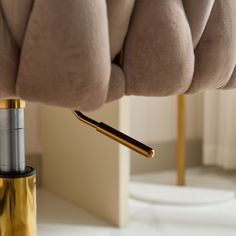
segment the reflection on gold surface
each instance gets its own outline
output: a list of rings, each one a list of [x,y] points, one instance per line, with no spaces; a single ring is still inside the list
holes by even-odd
[[[18,99],[10,99],[8,100],[0,100],[0,109],[10,109],[25,108],[25,101]]]
[[[19,178],[1,178],[0,181],[0,236],[36,236],[36,176],[30,176],[29,177]]]

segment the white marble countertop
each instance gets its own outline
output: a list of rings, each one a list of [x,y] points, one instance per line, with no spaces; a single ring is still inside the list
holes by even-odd
[[[43,189],[39,189],[37,192],[37,203],[38,207],[37,211],[37,215],[38,226],[37,224],[38,232],[38,236],[76,236],[80,235],[85,236],[106,236],[110,232],[109,225],[103,221],[74,205]]]
[[[207,206],[181,207],[165,206],[157,205],[130,200],[130,223],[126,228],[122,229],[113,228],[103,221],[91,215],[72,204],[69,203],[44,190],[40,189],[38,192],[38,236],[119,236],[141,236],[145,235],[150,236],[193,236],[198,235],[205,236],[236,236],[236,200],[230,201],[222,204]]]

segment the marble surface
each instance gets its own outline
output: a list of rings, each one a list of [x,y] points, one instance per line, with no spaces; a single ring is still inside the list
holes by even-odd
[[[214,167],[197,167],[193,168],[188,168],[186,172],[186,185],[188,186],[195,187],[208,188],[224,190],[230,190],[236,191],[236,171],[225,171],[221,169]],[[171,185],[175,185],[176,181],[176,170],[169,170],[167,171],[161,171],[141,174],[137,175],[133,175],[131,178],[132,181],[143,183],[156,184]]]
[[[130,196],[135,199],[142,201],[154,203],[158,204],[175,205],[203,205],[216,204],[224,202],[229,201],[235,198],[235,192],[232,190],[223,190],[208,188],[197,187],[183,186],[174,186],[170,185],[154,184],[139,182],[130,182]]]
[[[225,203],[208,206],[167,206],[141,202],[131,199],[129,203],[130,211],[130,223],[123,229],[117,229],[112,227],[103,221],[75,206],[42,189],[38,190],[38,236],[80,236],[140,236],[190,236],[198,235],[205,236],[236,236],[236,199]]]

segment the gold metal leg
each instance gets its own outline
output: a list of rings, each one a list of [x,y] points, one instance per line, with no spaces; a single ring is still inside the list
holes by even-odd
[[[185,95],[179,95],[178,98],[178,111],[177,120],[178,118],[177,125],[177,185],[181,186],[185,185],[185,119]]]

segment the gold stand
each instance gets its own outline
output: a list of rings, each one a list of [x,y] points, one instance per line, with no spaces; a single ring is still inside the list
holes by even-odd
[[[36,181],[35,172],[32,168],[28,168],[28,172],[21,174],[16,173],[14,174],[4,174],[0,173],[0,236],[36,236]]]
[[[177,120],[178,118],[177,125],[177,185],[181,186],[185,185],[185,119],[186,121],[185,114],[185,107],[186,103],[185,99],[185,95],[179,95],[178,98],[178,111]]]
[[[21,100],[15,100],[4,100],[0,101],[0,110],[8,111],[12,109],[15,112],[11,114],[10,118],[7,116],[0,116],[4,119],[6,117],[6,119],[1,122],[1,139],[6,147],[9,143],[9,152],[4,152],[4,149],[1,150],[1,161],[5,161],[8,160],[8,162],[0,162],[0,163],[5,168],[0,170],[0,236],[36,236],[36,177],[35,170],[30,167],[25,167],[24,160],[24,153],[22,149],[24,150],[24,133],[16,133],[17,130],[23,129],[25,128],[17,123],[22,123],[22,113],[17,113],[18,109],[23,109],[25,106],[25,102]],[[12,142],[3,142],[9,138]]]

